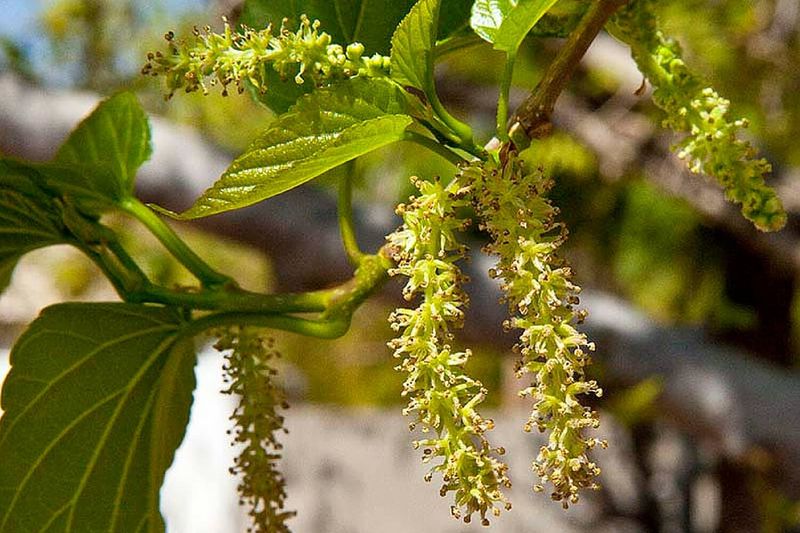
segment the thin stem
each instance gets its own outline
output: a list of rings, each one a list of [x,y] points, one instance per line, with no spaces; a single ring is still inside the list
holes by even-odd
[[[314,337],[329,339],[341,337],[349,328],[354,310],[388,279],[388,270],[392,264],[386,249],[382,248],[378,254],[364,256],[359,267],[352,279],[334,288],[307,294],[311,297],[319,298],[325,302],[326,311],[318,318],[313,319],[284,314],[284,310],[274,313],[223,312],[204,316],[190,323],[183,333],[184,336],[194,336],[216,327],[231,325],[250,325],[283,330]]]
[[[351,316],[354,311],[372,294],[384,284],[389,278],[388,272],[394,263],[389,259],[388,249],[385,245],[375,255],[365,255],[355,273],[351,279],[335,287],[319,292],[325,300],[326,310],[322,316],[327,319],[340,319]]]
[[[198,310],[270,314],[305,313],[322,313],[325,320],[338,321],[349,318],[357,307],[388,279],[388,270],[393,266],[385,246],[375,255],[362,255],[353,278],[329,289],[300,293],[272,294],[262,294],[250,292],[231,285],[220,286],[184,291],[166,288],[151,283],[122,248],[116,245],[111,249],[110,241],[100,248],[76,243],[83,252],[93,260],[109,279],[123,300],[138,303],[156,303]]]
[[[439,155],[456,166],[464,162],[465,159],[435,140],[413,131],[407,131],[405,134],[405,139],[428,149]]]
[[[432,121],[420,120],[420,123],[425,126],[438,142],[444,146],[458,149],[473,155],[478,158],[482,158],[482,150],[474,143],[472,139],[468,141],[464,141],[457,136],[439,117],[434,116]]]
[[[386,245],[375,255],[358,254],[358,265],[353,278],[335,287],[314,292],[265,295],[242,290],[233,283],[217,283],[188,291],[170,289],[153,284],[108,228],[96,224],[93,228],[100,236],[96,237],[87,230],[93,244],[78,241],[74,244],[94,261],[110,280],[123,300],[138,303],[155,303],[192,310],[217,311],[191,322],[182,334],[193,336],[214,327],[234,324],[268,327],[320,338],[337,338],[348,330],[354,311],[389,278],[388,272],[392,265]],[[123,208],[144,222],[179,259],[195,257],[193,266],[208,278],[207,266],[196,256],[185,253],[186,245],[147,207],[134,199],[124,203]],[[344,213],[350,212],[349,187],[345,185]],[[316,318],[293,315],[294,313],[319,313]],[[353,224],[349,214],[345,214],[345,224]],[[209,269],[220,280],[221,275]],[[346,239],[354,242],[354,235]]]
[[[76,244],[103,272],[109,279],[123,300],[138,303],[155,303],[201,310],[254,312],[267,313],[322,312],[328,309],[331,296],[335,288],[322,291],[280,294],[260,294],[244,290],[231,284],[193,290],[179,290],[166,288],[152,283],[135,261],[120,244],[115,235],[108,230],[109,236],[103,239],[102,245]]]
[[[116,238],[116,234],[113,238],[108,240],[105,244],[109,251],[113,253],[123,267],[134,276],[143,281],[148,280],[147,276],[131,256],[127,252]]]
[[[128,295],[128,301],[156,303],[175,306],[187,307],[197,310],[224,311],[236,311],[262,313],[321,312],[326,310],[326,302],[328,298],[323,291],[302,293],[274,294],[260,294],[242,290],[237,288],[223,288],[193,292],[170,289],[151,284]]]
[[[143,303],[157,303],[199,310],[272,314],[301,313],[323,313],[326,319],[337,320],[349,317],[358,306],[388,279],[388,270],[392,264],[383,248],[378,254],[362,256],[353,278],[329,289],[300,293],[270,294],[260,294],[229,286],[220,286],[189,291],[183,291],[162,287],[151,283],[145,279],[133,285],[126,280],[127,271],[118,269],[119,260],[109,254],[101,254],[93,250],[85,249],[86,253],[94,260],[112,281],[123,299],[130,302]]]
[[[129,295],[148,283],[145,277],[139,277],[136,272],[127,269],[123,262],[118,258],[106,247],[95,247],[76,243],[75,245],[98,266],[114,287],[120,298],[125,301],[130,301]]]
[[[507,56],[505,65],[501,80],[500,95],[497,111],[497,135],[500,140],[505,142],[509,139],[507,127],[508,120],[509,102],[510,90],[513,74],[516,56],[516,52],[510,52]]]
[[[436,93],[433,81],[431,79],[430,83],[431,87],[426,91],[431,107],[435,114],[450,130],[456,134],[459,139],[459,146],[465,149],[469,146],[473,146],[473,136],[471,128],[466,124],[459,120],[449,113],[440,100]]]
[[[349,318],[344,320],[325,320],[311,319],[288,315],[235,312],[228,313],[216,313],[204,316],[189,323],[181,333],[182,337],[193,337],[204,333],[212,329],[225,326],[255,326],[292,332],[307,336],[326,339],[332,339],[340,337],[346,333],[349,328]]]
[[[128,198],[121,203],[121,208],[136,218],[146,226],[175,258],[179,260],[204,286],[212,286],[229,284],[233,281],[230,277],[218,272],[211,267],[180,239],[174,231],[156,214],[152,210],[135,198]]]
[[[520,127],[529,139],[540,138],[549,134],[552,129],[551,118],[555,103],[590,45],[608,20],[628,0],[594,0],[576,28],[571,34],[555,59],[549,66],[538,86],[519,107],[515,115],[512,131]]]
[[[459,139],[436,117],[432,117],[433,121],[429,121],[421,118],[420,122],[434,137],[441,144],[458,146],[460,143]]]
[[[344,248],[351,263],[355,266],[359,265],[364,255],[360,249],[357,242],[352,209],[352,181],[351,172],[346,171],[339,184],[338,203],[337,210],[339,227]]]

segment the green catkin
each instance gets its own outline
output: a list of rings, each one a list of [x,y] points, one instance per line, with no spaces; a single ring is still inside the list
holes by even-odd
[[[595,479],[601,471],[588,457],[588,451],[599,445],[605,448],[606,442],[585,435],[585,430],[599,427],[597,415],[592,409],[581,404],[579,397],[589,394],[600,396],[602,392],[595,381],[586,381],[585,368],[590,362],[589,354],[595,347],[574,327],[582,318],[582,314],[574,309],[580,288],[571,281],[571,270],[555,253],[567,236],[566,228],[555,220],[558,210],[545,197],[552,186],[552,180],[544,177],[541,171],[529,171],[522,160],[512,154],[505,163],[477,163],[463,167],[459,177],[461,184],[469,186],[473,207],[491,239],[485,250],[499,259],[489,274],[499,279],[512,316],[504,325],[508,329],[521,329],[522,333],[515,349],[521,357],[517,367],[518,378],[528,373],[534,377],[532,385],[520,392],[521,396],[531,396],[535,402],[533,411],[524,429],[530,432],[534,426],[548,435],[548,443],[541,449],[532,467],[542,480],[533,489],[540,492],[548,482],[552,485],[552,497],[566,507],[577,502],[581,489],[597,489]]]
[[[177,89],[183,88],[187,93],[202,90],[206,95],[209,87],[218,83],[223,86],[223,95],[227,95],[227,86],[233,83],[241,94],[247,81],[264,94],[268,89],[268,68],[276,71],[282,79],[293,78],[297,85],[309,80],[317,87],[336,80],[358,76],[384,77],[389,74],[389,58],[376,54],[371,57],[364,56],[364,45],[353,43],[345,47],[331,43],[331,35],[319,31],[320,21],[311,21],[303,14],[297,31],[291,31],[285,18],[277,32],[272,25],[260,30],[243,27],[241,33],[233,31],[226,20],[222,34],[213,33],[208,26],[202,32],[195,29],[192,42],[177,42],[172,32],[167,33],[168,53],[157,52],[148,54],[148,60],[142,70],[143,74],[165,76],[170,98]]]
[[[741,205],[743,215],[762,231],[777,231],[785,225],[787,217],[780,200],[773,189],[765,184],[765,178],[771,171],[771,166],[766,160],[759,158],[752,144],[738,137],[748,125],[746,119],[732,119],[729,115],[730,103],[691,72],[682,58],[679,43],[663,35],[653,11],[655,0],[635,0],[620,10],[611,21],[609,28],[615,36],[630,46],[634,58],[640,70],[654,87],[653,102],[667,113],[664,126],[687,135],[675,146],[678,155],[694,173],[701,173],[714,177],[724,189],[728,200]]]
[[[434,472],[441,472],[443,480],[440,495],[454,492],[453,516],[469,522],[473,513],[479,513],[483,525],[488,525],[487,512],[499,516],[502,507],[511,509],[502,492],[502,487],[510,487],[506,465],[495,457],[505,452],[499,448],[491,448],[484,434],[493,428],[493,421],[478,414],[477,407],[485,399],[486,391],[481,383],[465,374],[463,368],[471,353],[452,349],[453,330],[462,327],[467,298],[461,287],[465,277],[455,263],[464,256],[464,250],[454,235],[466,225],[456,214],[457,210],[468,205],[456,181],[444,186],[438,179],[432,182],[412,179],[420,193],[408,204],[399,206],[397,212],[403,219],[403,226],[387,237],[396,266],[389,274],[408,277],[403,293],[407,302],[419,297],[418,307],[397,309],[390,317],[391,326],[400,335],[388,344],[401,361],[396,368],[407,374],[402,393],[410,401],[403,414],[416,414],[416,422],[409,425],[412,429],[418,425],[424,433],[433,432],[435,436],[415,442],[414,446],[423,448],[423,463],[435,462],[425,479],[430,481]]]
[[[215,349],[226,352],[225,376],[229,387],[222,392],[238,396],[239,403],[230,418],[235,424],[232,444],[240,447],[241,451],[230,470],[231,474],[240,476],[238,491],[240,495],[240,504],[247,504],[253,524],[249,531],[257,533],[288,533],[287,520],[294,516],[296,512],[284,510],[286,494],[284,477],[277,467],[281,454],[282,446],[276,436],[284,431],[284,417],[278,414],[278,409],[288,407],[282,391],[274,383],[275,370],[271,365],[273,360],[281,355],[274,349],[274,340],[265,336],[258,329],[233,327],[219,332]]]

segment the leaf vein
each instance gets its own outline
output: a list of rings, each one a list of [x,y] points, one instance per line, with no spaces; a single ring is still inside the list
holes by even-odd
[[[24,409],[13,418],[3,434],[0,438],[0,447],[1,449],[6,439],[16,425],[49,391],[54,386],[65,377],[77,369],[92,358],[111,346],[143,336],[160,331],[166,331],[172,328],[160,327],[150,328],[119,337],[110,342],[106,342],[99,344],[91,351],[77,360],[50,381],[47,387],[45,387],[26,405]],[[68,333],[57,330],[53,330],[58,333]]]

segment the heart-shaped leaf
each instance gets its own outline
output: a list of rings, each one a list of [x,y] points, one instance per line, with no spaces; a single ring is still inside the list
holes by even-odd
[[[119,93],[98,105],[93,112],[76,127],[61,147],[53,161],[49,163],[30,164],[38,176],[37,184],[54,196],[59,196],[83,213],[95,215],[113,208],[132,197],[136,172],[140,166],[151,154],[149,119],[132,93]]]
[[[187,425],[194,380],[194,352],[190,343],[178,339],[183,324],[177,312],[166,308],[129,304],[68,304],[49,307],[30,325],[11,351],[11,370],[2,388],[2,407],[5,412],[0,424],[0,533],[29,531],[104,532],[160,532],[165,529],[159,511],[159,492],[164,475]]]

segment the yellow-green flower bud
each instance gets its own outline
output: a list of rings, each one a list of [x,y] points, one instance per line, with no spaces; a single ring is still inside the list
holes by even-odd
[[[346,57],[351,61],[360,61],[365,51],[365,47],[360,43],[352,43],[347,46],[346,53]]]

